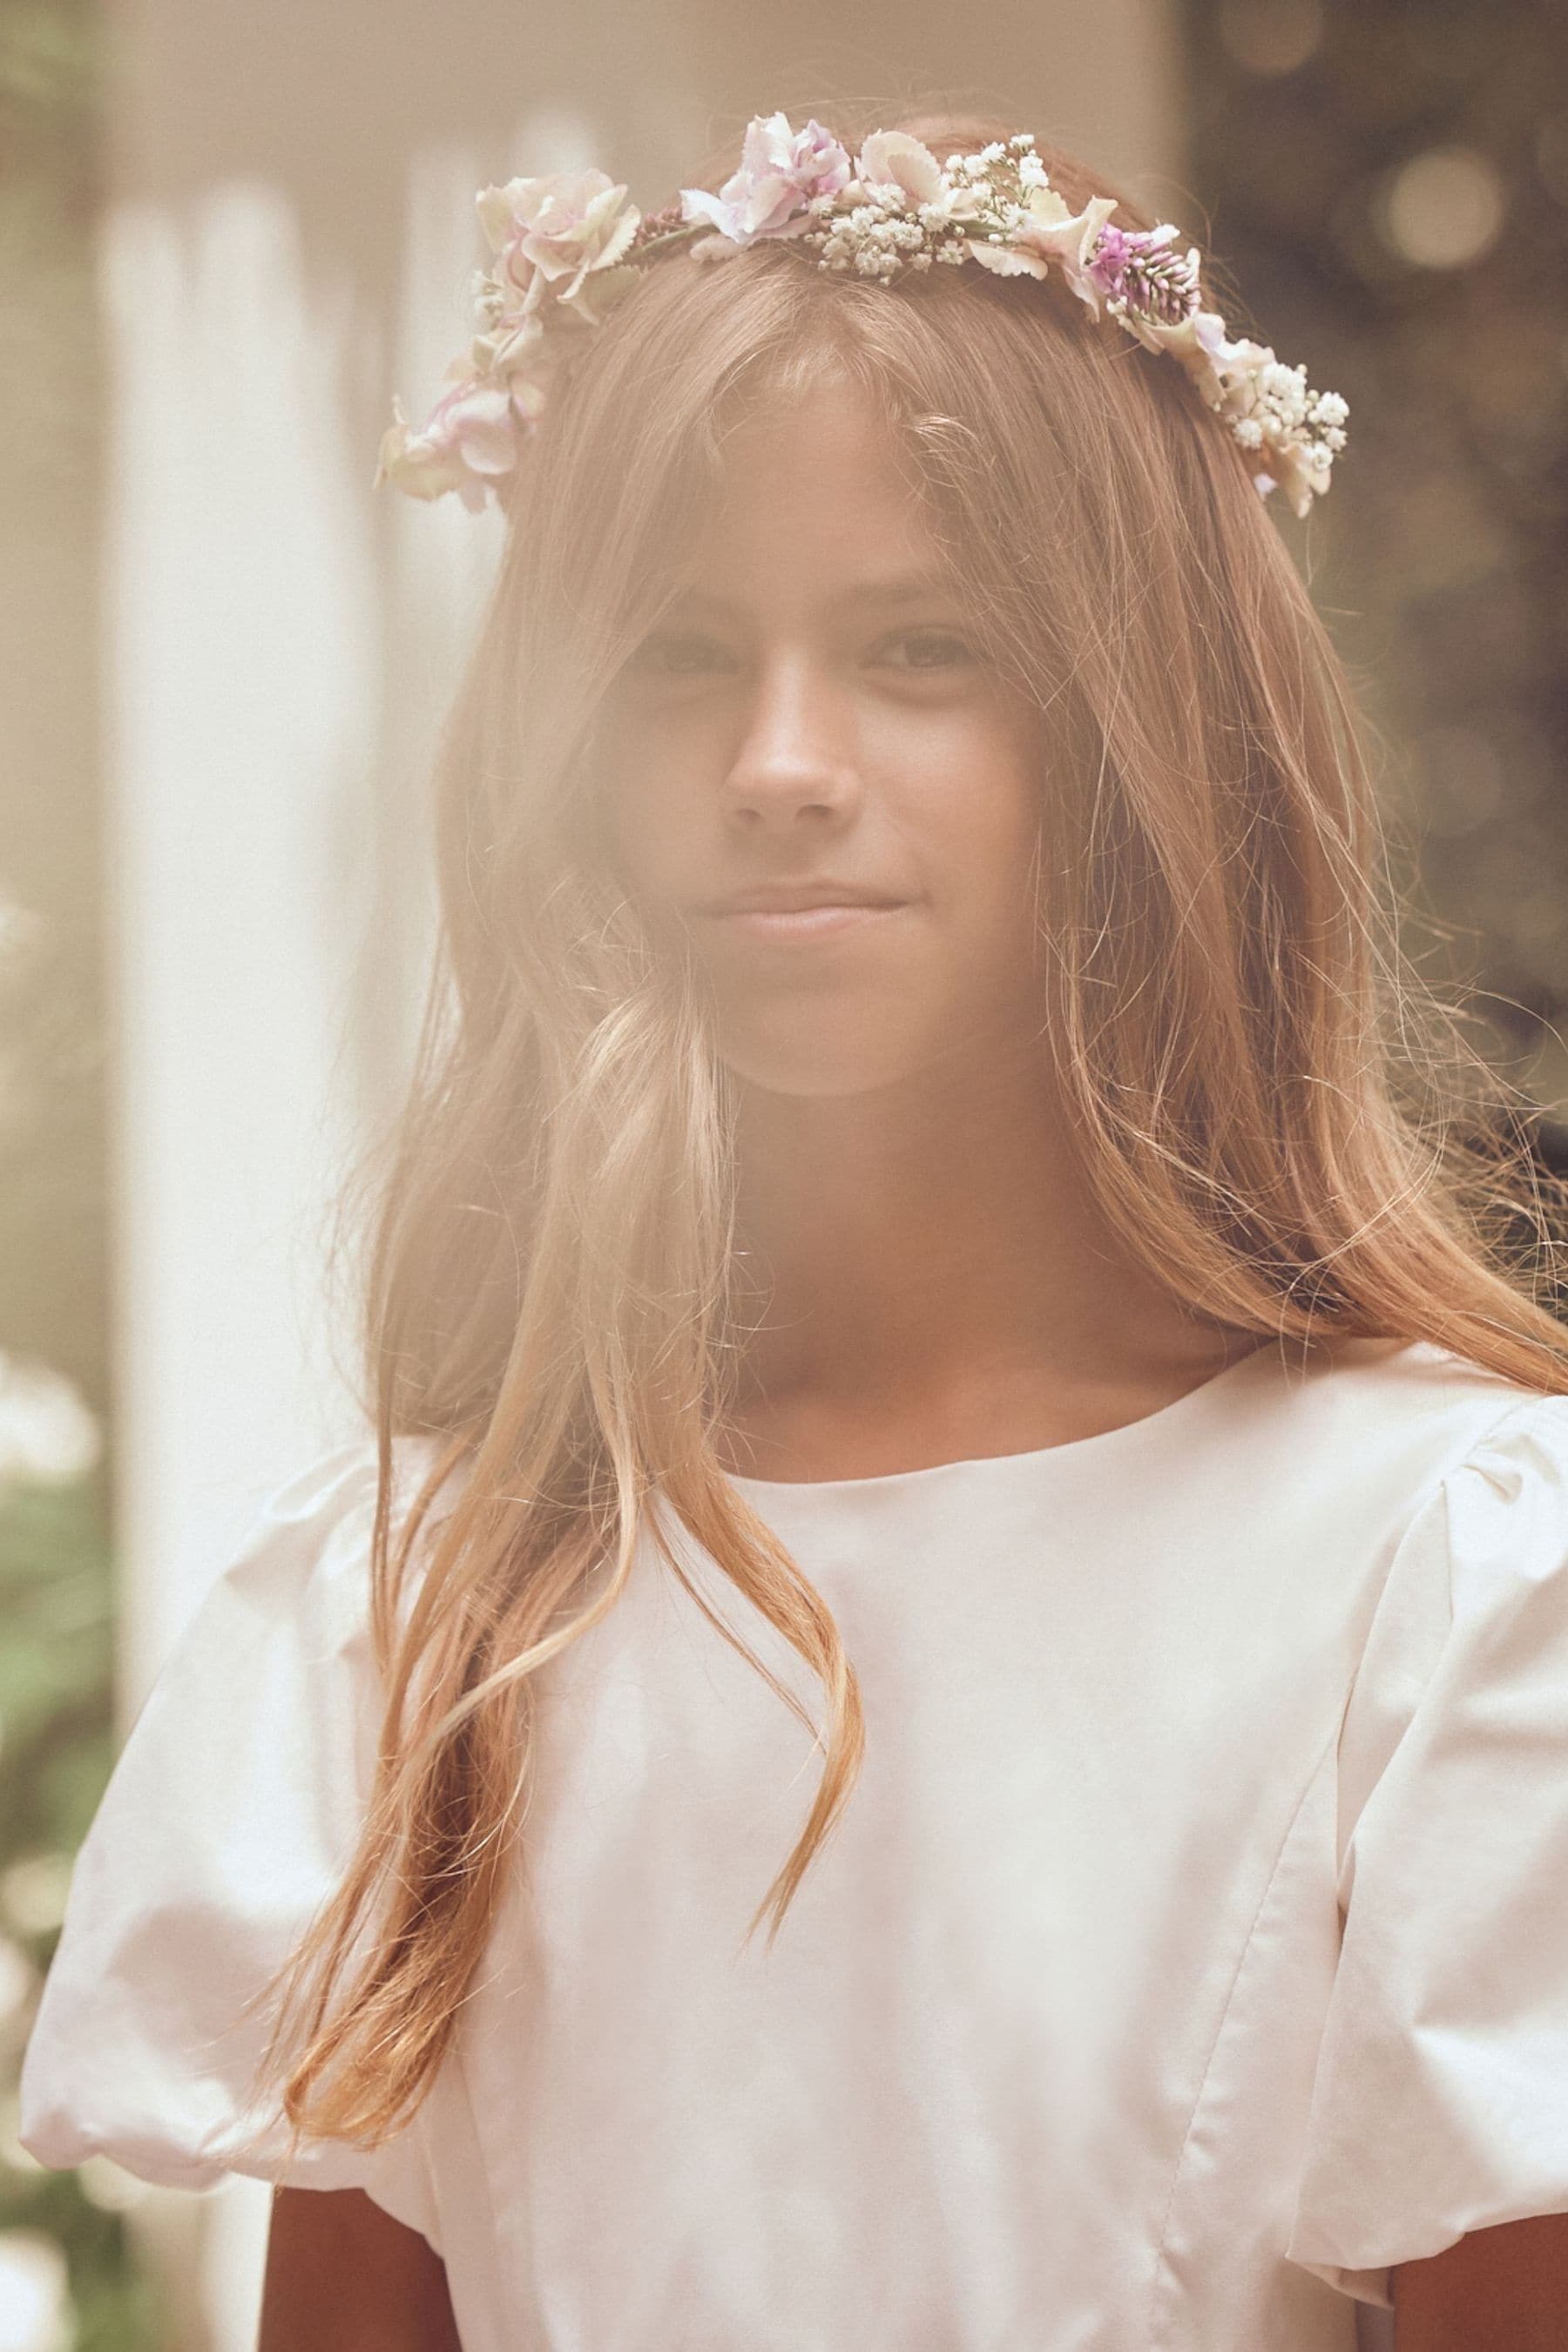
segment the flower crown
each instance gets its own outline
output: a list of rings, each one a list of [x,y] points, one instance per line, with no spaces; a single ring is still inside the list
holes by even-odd
[[[426,500],[454,489],[470,511],[497,498],[549,395],[552,380],[574,346],[634,285],[644,262],[679,248],[703,262],[721,260],[762,241],[798,243],[822,268],[890,281],[942,265],[973,262],[998,275],[1046,278],[1055,268],[1094,316],[1109,315],[1144,348],[1173,357],[1243,450],[1262,494],[1279,487],[1299,517],[1328,488],[1333,459],[1345,444],[1346,402],[1308,386],[1304,367],[1285,367],[1268,346],[1229,338],[1223,318],[1202,304],[1197,248],[1181,251],[1173,225],[1127,232],[1110,223],[1115,199],[1095,196],[1076,215],[1054,189],[1028,132],[941,162],[919,139],[896,130],[871,133],[855,158],[814,119],[797,131],[781,112],[750,121],[739,167],[717,194],[697,188],[647,216],[627,202],[627,192],[596,169],[517,179],[481,190],[476,205],[494,259],[473,281],[479,331],[447,371],[445,391],[422,430],[411,433],[398,400],[381,442],[375,478]]]

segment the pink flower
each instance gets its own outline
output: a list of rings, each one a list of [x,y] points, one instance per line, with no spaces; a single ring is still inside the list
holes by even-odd
[[[536,310],[493,310],[485,330],[476,336],[470,351],[470,373],[506,380],[518,371],[546,363],[547,337],[544,320]]]
[[[620,261],[630,247],[640,219],[639,211],[626,201],[627,189],[596,170],[514,179],[502,186],[484,189],[478,199],[479,216],[495,256],[497,283],[521,299],[516,310],[531,313],[550,290],[557,301],[576,305],[590,272],[605,270]]]
[[[1200,257],[1194,247],[1183,254],[1175,249],[1180,231],[1168,222],[1149,232],[1127,232],[1107,222],[1087,258],[1088,280],[1107,299],[1174,323],[1199,307]]]
[[[706,221],[738,247],[763,237],[797,236],[806,225],[806,206],[813,196],[836,193],[848,183],[852,167],[847,151],[813,118],[801,131],[794,131],[783,111],[768,117],[753,117],[745,132],[740,165],[716,195],[701,188],[681,190],[682,215],[686,222]]]
[[[430,500],[454,489],[470,512],[482,509],[489,485],[513,469],[517,455],[517,427],[512,396],[506,384],[463,373],[456,377],[419,433],[410,432],[399,401],[393,400],[394,422],[383,435],[374,488],[387,482],[415,497]]]

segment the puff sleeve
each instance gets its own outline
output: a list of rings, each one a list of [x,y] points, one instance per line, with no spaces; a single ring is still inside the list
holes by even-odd
[[[333,1889],[354,1845],[368,1793],[380,1715],[369,1629],[369,1554],[376,1490],[375,1447],[368,1439],[331,1453],[267,1499],[237,1556],[214,1583],[153,1685],[118,1761],[73,1873],[62,1933],[24,2060],[20,2138],[39,2162],[62,2168],[100,2153],[154,2184],[204,2189],[230,2171],[320,2189],[359,2187],[436,2243],[433,2190],[417,2117],[379,2149],[308,2142],[288,2169],[282,2117],[249,2105],[250,2083],[266,2041],[267,2018],[241,2015]],[[424,1441],[403,1440],[395,1461],[401,1495],[405,1470],[425,1470]]]
[[[1568,1397],[1531,1396],[1502,1415],[1418,1510],[1394,1560],[1366,1643],[1341,1739],[1342,1936],[1319,2052],[1288,2257],[1371,2304],[1388,2304],[1387,2268],[1436,2254],[1471,2231],[1568,2209]]]

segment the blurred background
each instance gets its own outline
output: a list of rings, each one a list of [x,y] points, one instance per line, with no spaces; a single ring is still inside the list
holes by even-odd
[[[1332,497],[1292,539],[1373,721],[1418,963],[1468,1001],[1480,1041],[1540,1109],[1542,1156],[1561,1163],[1568,1102],[1568,10],[1549,0],[999,0],[983,13],[860,0],[851,39],[825,4],[748,13],[690,0],[555,12],[485,0],[234,5],[234,0],[0,0],[0,2352],[250,2352],[266,2192],[247,2183],[198,2200],[147,2190],[107,2163],[47,2175],[16,2144],[15,2068],[80,1837],[125,1721],[263,1494],[355,1424],[320,1262],[344,1157],[396,1102],[430,934],[423,788],[434,730],[499,550],[498,519],[372,495],[375,446],[395,390],[421,416],[468,331],[476,187],[514,173],[601,163],[650,205],[753,110],[830,111],[834,97],[1002,100],[1022,126],[1067,140],[1215,247],[1262,338],[1350,400],[1353,436]]]

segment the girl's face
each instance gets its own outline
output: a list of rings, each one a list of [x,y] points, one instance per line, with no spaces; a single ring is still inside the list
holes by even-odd
[[[676,604],[616,678],[603,714],[600,772],[616,871],[658,938],[687,937],[714,994],[721,1055],[739,1077],[774,1092],[842,1096],[895,1084],[944,1061],[1023,1042],[1040,1026],[1032,885],[1041,814],[1042,735],[1037,709],[1005,686],[979,651],[916,496],[898,475],[884,426],[846,392],[755,418],[729,442],[722,495],[696,541]]]

